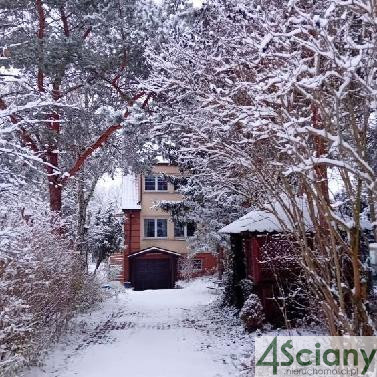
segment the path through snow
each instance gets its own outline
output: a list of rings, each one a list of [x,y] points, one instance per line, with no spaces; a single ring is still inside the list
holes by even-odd
[[[235,318],[224,319],[224,313],[217,311],[212,303],[217,297],[215,286],[208,280],[195,280],[181,289],[136,292],[131,290],[121,290],[118,296],[105,302],[102,309],[97,311],[90,316],[83,316],[79,322],[76,320],[75,332],[60,342],[47,357],[43,366],[28,371],[23,377],[117,377],[122,376],[139,377],[234,377],[250,375],[251,337],[245,334]]]

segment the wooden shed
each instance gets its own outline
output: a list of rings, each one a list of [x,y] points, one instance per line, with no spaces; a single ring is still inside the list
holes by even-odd
[[[251,280],[254,286],[254,291],[259,297],[263,306],[267,320],[273,323],[278,323],[282,321],[282,315],[277,298],[279,294],[278,279],[280,284],[289,283],[299,273],[299,269],[292,240],[287,230],[291,227],[289,220],[283,213],[277,218],[273,213],[266,210],[256,210],[250,212],[222,229],[219,232],[231,235],[231,253],[233,261],[234,290],[232,300],[232,304],[239,308],[243,307],[244,299],[241,284],[242,280],[247,279]],[[310,220],[306,210],[304,212],[306,225],[309,231],[310,225]],[[281,221],[286,219],[287,225],[283,231]]]
[[[181,256],[180,254],[169,250],[156,247],[151,247],[139,251],[128,256],[130,276],[130,281],[135,290],[160,289],[165,289],[174,288],[177,277],[177,270],[178,260]]]

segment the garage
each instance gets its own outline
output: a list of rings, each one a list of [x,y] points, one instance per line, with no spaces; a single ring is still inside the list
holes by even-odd
[[[158,248],[149,248],[140,251],[133,254],[129,255],[130,273],[130,277],[131,283],[135,290],[160,289],[165,289],[174,288],[177,275],[177,262],[180,254],[169,250]]]

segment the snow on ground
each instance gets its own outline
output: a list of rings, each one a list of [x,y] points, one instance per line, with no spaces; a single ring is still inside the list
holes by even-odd
[[[215,284],[209,279],[200,279],[184,284],[181,289],[136,292],[131,290],[119,289],[118,294],[104,302],[101,308],[90,315],[86,314],[76,319],[71,327],[71,331],[48,355],[42,366],[35,367],[24,373],[21,377],[114,377],[119,376],[152,377],[245,377],[250,375],[252,348],[252,337],[244,332],[240,323],[231,311],[225,312],[219,309],[215,302],[218,298],[219,292]]]

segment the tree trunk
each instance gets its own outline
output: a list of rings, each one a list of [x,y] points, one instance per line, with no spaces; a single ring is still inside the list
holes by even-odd
[[[368,198],[370,214],[370,221],[371,221],[373,225],[372,226],[373,232],[374,242],[377,242],[377,227],[376,223],[377,219],[376,214],[373,191],[369,189],[368,190]]]
[[[100,177],[102,173],[97,174],[90,183],[90,187],[86,191],[86,195],[85,193],[83,180],[85,175],[85,170],[83,167],[77,181],[77,200],[78,208],[77,231],[77,248],[81,255],[85,257],[85,266],[88,271],[88,255],[89,251],[87,245],[87,229],[86,225],[87,221],[87,211],[89,203],[93,196],[95,188]]]
[[[85,229],[87,214],[87,206],[85,202],[84,191],[82,181],[80,176],[77,185],[77,201],[78,205],[77,234],[77,249],[82,257],[83,257],[85,253],[85,268],[88,269],[88,254],[86,248],[85,242],[86,234],[86,227]]]
[[[54,181],[49,180],[49,193],[50,207],[51,211],[56,213],[60,213],[62,208],[62,193],[63,187]]]

